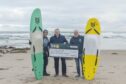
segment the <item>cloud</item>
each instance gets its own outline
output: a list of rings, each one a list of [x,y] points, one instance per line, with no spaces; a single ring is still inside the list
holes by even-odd
[[[17,25],[13,24],[15,25],[11,24],[0,24],[0,31],[29,31],[29,25]]]
[[[118,1],[112,0],[86,0],[88,1],[82,0],[19,0],[11,0],[11,3],[10,0],[5,0],[0,3],[0,24],[5,25],[9,24],[7,29],[18,30],[18,28],[13,26],[14,28],[11,27],[10,24],[15,25],[19,25],[21,26],[20,28],[23,30],[28,30],[29,29],[28,27],[30,20],[31,14],[34,8],[39,7],[42,11],[43,27],[45,28],[49,28],[54,27],[52,28],[58,27],[66,29],[71,28],[78,28],[83,29],[85,26],[87,22],[90,17],[97,17],[101,23],[102,29],[104,31],[117,31],[122,29],[126,31],[125,26],[126,26],[124,23],[126,22],[126,18],[125,13],[126,15],[126,7],[125,5],[126,1],[124,0],[116,0]],[[20,25],[26,25],[28,29],[25,29],[24,26],[22,26]],[[1,30],[4,30],[4,28],[1,28]],[[119,28],[114,28],[117,27]]]

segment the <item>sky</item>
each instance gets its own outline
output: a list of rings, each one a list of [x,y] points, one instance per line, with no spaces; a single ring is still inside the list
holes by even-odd
[[[40,8],[41,10],[42,16],[42,20],[43,28],[46,29],[52,30],[55,28],[60,28],[63,30],[69,30],[78,29],[81,31],[83,31],[89,18],[94,17],[98,18],[101,24],[102,31],[122,31],[122,32],[126,31],[126,0],[2,0],[0,3],[0,31],[29,31],[31,14],[35,8]]]

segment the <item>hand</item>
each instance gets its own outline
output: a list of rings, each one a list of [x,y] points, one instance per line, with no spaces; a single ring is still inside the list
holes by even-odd
[[[31,45],[31,41],[29,39],[29,45]]]
[[[67,42],[64,42],[64,44],[67,44]]]

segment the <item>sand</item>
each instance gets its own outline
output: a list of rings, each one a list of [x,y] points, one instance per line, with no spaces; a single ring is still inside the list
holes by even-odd
[[[76,72],[75,61],[73,60],[67,60],[67,73],[69,77],[62,77],[61,75],[58,77],[54,77],[54,63],[53,58],[49,58],[48,71],[51,75],[52,76],[46,77],[45,77],[41,80],[37,81],[36,79],[35,81],[34,75],[32,71],[31,60],[30,52],[28,49],[27,52],[22,52],[14,53],[16,52],[10,53],[6,53],[2,54],[1,52],[0,57],[0,84],[125,84],[126,82],[126,51],[116,50],[111,50],[101,51],[101,58],[99,68],[96,75],[94,80],[90,81],[88,81],[82,78],[83,77],[77,78],[75,78]]]

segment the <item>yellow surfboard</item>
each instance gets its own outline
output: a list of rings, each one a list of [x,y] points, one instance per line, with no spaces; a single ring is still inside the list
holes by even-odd
[[[93,80],[95,76],[98,66],[99,58],[99,54],[100,38],[101,30],[99,21],[95,18],[90,18],[87,23],[85,30],[85,34],[84,45],[84,53],[83,57],[82,61],[83,59],[82,68],[84,70],[82,70],[84,78],[87,80]]]

